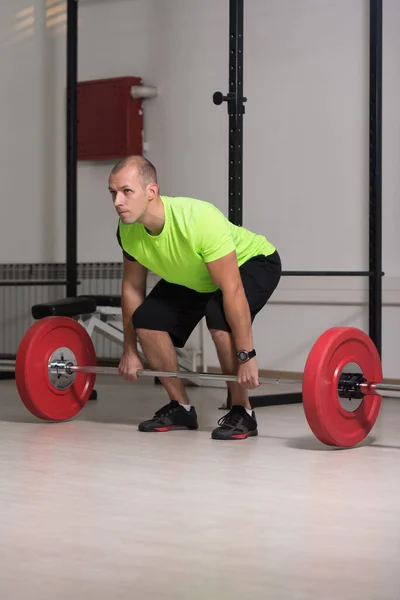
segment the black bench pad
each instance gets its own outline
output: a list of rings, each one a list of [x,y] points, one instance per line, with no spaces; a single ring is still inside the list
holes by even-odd
[[[79,298],[89,298],[95,300],[97,306],[101,306],[114,307],[121,308],[121,295],[83,295]]]
[[[96,301],[89,297],[79,297],[77,298],[65,298],[34,305],[32,306],[31,313],[34,319],[39,319],[51,316],[70,316],[68,317],[78,316],[95,312],[96,308]]]

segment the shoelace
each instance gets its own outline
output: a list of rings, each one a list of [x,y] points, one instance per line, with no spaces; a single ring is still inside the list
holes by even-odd
[[[229,428],[233,428],[240,423],[243,418],[243,416],[238,412],[229,412],[218,420],[218,425],[222,427]]]
[[[162,407],[155,413],[155,417],[164,417],[170,414],[176,407],[176,405],[171,402],[170,403]]]

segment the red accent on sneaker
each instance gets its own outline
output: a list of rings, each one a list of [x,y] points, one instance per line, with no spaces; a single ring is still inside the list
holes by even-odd
[[[248,437],[249,433],[244,433],[246,434],[240,434],[231,436],[232,439],[246,439],[244,438]]]
[[[167,426],[163,427],[155,428],[155,431],[162,432],[164,432],[175,429],[182,429],[182,426],[178,425],[170,425],[172,426]]]

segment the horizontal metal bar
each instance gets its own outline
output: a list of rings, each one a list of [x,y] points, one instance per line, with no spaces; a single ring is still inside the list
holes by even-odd
[[[155,371],[151,370],[139,370],[137,373],[139,377],[190,379],[199,379],[236,382],[238,378],[234,375],[230,375],[214,373],[180,372]],[[365,395],[377,394],[383,397],[396,398],[400,398],[400,385],[387,383],[366,383],[360,385],[361,392]],[[95,366],[85,366],[65,365],[67,372],[78,372],[98,374],[119,375],[119,371],[118,367]],[[261,377],[259,380],[261,385],[302,385],[302,379],[297,379],[273,378]],[[0,360],[0,372],[15,372],[15,360]],[[53,368],[49,367],[49,373],[56,374],[62,374],[66,369],[59,367]]]
[[[190,379],[200,379],[220,381],[229,381],[233,382],[237,381],[237,376],[215,373],[201,373],[189,371],[185,372],[176,372],[145,370],[137,370],[138,377]],[[111,375],[119,375],[119,371],[118,367],[97,366],[77,366],[64,363],[60,360],[55,368],[49,367],[49,373],[54,374],[59,374],[76,372]],[[377,394],[383,397],[400,398],[400,385],[389,383],[365,383],[360,385],[360,391],[365,395]],[[302,385],[302,379],[296,379],[259,377],[260,385]],[[11,372],[15,371],[15,360],[0,360],[0,372]]]
[[[233,382],[237,381],[236,375],[230,375],[214,373],[180,372],[171,372],[147,370],[139,370],[137,373],[138,377],[149,377],[187,379],[200,379],[222,381],[229,381]],[[361,384],[360,389],[364,395],[378,394],[384,397],[400,397],[400,385],[381,383]],[[68,365],[68,372],[82,372],[98,374],[119,375],[119,371],[118,367],[89,366],[78,366]],[[302,379],[269,378],[265,377],[259,377],[260,385],[302,385]]]
[[[362,393],[365,395],[377,394],[383,397],[400,398],[400,385],[384,383],[373,383],[369,384],[367,383],[360,386]]]
[[[358,277],[373,277],[377,274],[372,271],[301,271],[282,271],[282,276],[313,276],[330,277],[332,276],[337,277],[341,276]],[[384,275],[384,273],[381,274]]]
[[[14,372],[15,370],[15,361],[11,361],[6,360],[8,361],[1,361],[0,364],[0,372]]]
[[[138,370],[137,373],[138,377],[149,377],[187,379],[200,379],[222,381],[237,381],[237,377],[234,375],[230,375],[214,373],[182,372],[173,372],[146,370]],[[68,372],[78,372],[113,375],[119,375],[119,371],[118,367],[88,366],[78,366],[68,365]],[[267,384],[281,385],[292,384],[302,385],[302,379],[293,379],[271,378],[262,377],[258,379],[262,385]]]
[[[19,281],[7,280],[0,280],[0,287],[15,287],[28,286],[32,287],[37,286],[55,286],[59,285],[61,286],[66,285],[66,281],[60,280],[28,280],[23,281],[23,280]]]
[[[295,270],[293,271],[282,271],[282,276],[299,276],[334,277],[344,276],[355,277],[373,277],[377,274],[372,271],[317,271]],[[0,287],[37,286],[41,286],[66,285],[67,281],[65,280],[22,280],[18,281],[12,280],[0,280]],[[385,276],[384,271],[380,275]],[[78,285],[80,285],[81,281],[78,281]]]

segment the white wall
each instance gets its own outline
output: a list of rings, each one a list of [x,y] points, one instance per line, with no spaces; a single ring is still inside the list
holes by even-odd
[[[244,225],[266,234],[279,248],[285,269],[366,269],[368,258],[368,0],[252,0],[245,3],[245,94],[248,98],[244,123]],[[81,0],[79,14],[79,80],[134,74],[158,88],[158,97],[145,103],[145,131],[149,157],[158,167],[163,194],[190,195],[210,200],[228,214],[228,118],[225,105],[216,108],[211,101],[214,90],[228,91],[228,2],[224,0]],[[64,261],[65,163],[64,135],[65,105],[65,25],[47,26],[45,3],[40,0],[3,0],[0,6],[3,81],[0,118],[3,195],[0,225],[0,261]],[[316,336],[329,326],[347,324],[367,328],[365,280],[284,279],[271,304],[256,320],[255,335],[260,367],[300,370]],[[399,122],[400,77],[397,63],[400,50],[400,4],[395,0],[384,1],[384,63],[383,150],[384,244],[385,296],[391,303],[399,301],[399,184],[398,166],[400,157]],[[79,261],[118,261],[121,255],[115,241],[115,217],[107,194],[107,177],[111,162],[79,164]],[[398,376],[399,329],[398,306],[384,308],[384,368],[387,376]],[[16,24],[33,15],[15,16],[19,11],[34,6],[34,25],[15,32]],[[208,363],[216,364],[215,352],[207,340]]]
[[[153,10],[152,3],[145,0],[123,0],[100,2],[95,3],[83,0],[80,4],[79,51],[78,57],[79,65],[79,81],[111,77],[132,76],[145,77],[149,83],[151,42],[155,31],[152,21]],[[116,161],[87,162],[83,161],[79,163],[78,195],[79,199],[79,219],[78,232],[80,260],[98,262],[105,261],[120,260],[121,256],[115,235],[117,222],[108,189],[108,177],[111,167]],[[101,244],[94,244],[90,232],[94,232],[96,241],[101,240]]]
[[[285,0],[283,1],[247,3],[246,52],[246,92],[249,96],[248,117],[246,121],[246,197],[259,197],[257,210],[253,203],[246,211],[246,222],[251,227],[260,227],[277,240],[286,267],[292,269],[359,269],[366,266],[368,186],[367,174],[368,116],[367,12],[365,0]],[[354,234],[354,223],[359,230]]]
[[[383,124],[383,163],[382,168],[383,190],[383,229],[384,233],[383,246],[383,258],[385,271],[390,275],[400,275],[400,237],[399,233],[400,215],[400,115],[399,107],[400,91],[400,71],[399,66],[400,44],[399,28],[400,24],[400,3],[396,0],[385,0],[384,5],[383,36],[383,112],[382,116]]]

